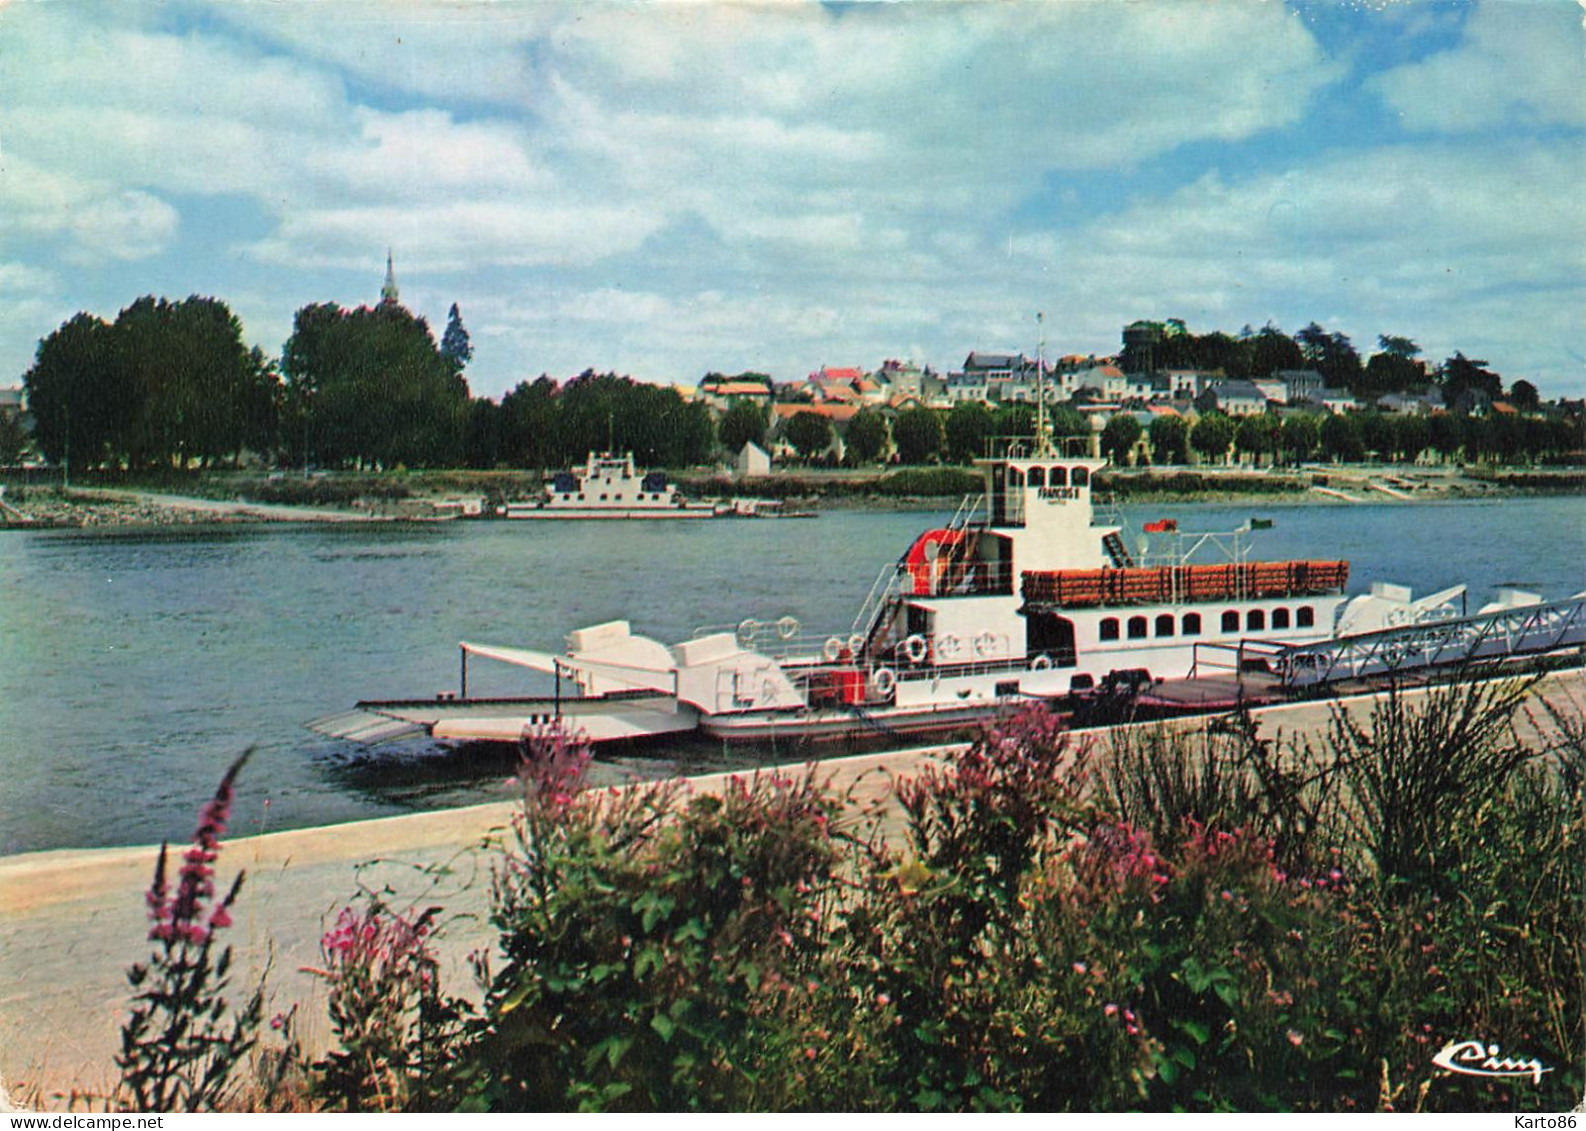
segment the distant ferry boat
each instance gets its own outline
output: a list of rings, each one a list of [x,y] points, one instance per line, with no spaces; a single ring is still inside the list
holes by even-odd
[[[719,517],[732,512],[732,507],[711,503],[690,502],[669,483],[664,472],[650,471],[641,474],[636,468],[631,452],[620,458],[611,453],[590,453],[583,469],[558,472],[537,499],[498,505],[495,516],[510,519],[542,520],[561,519],[695,519]]]

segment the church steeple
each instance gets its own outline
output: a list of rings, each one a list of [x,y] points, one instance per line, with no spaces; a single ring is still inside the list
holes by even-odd
[[[394,273],[394,269],[391,251],[388,247],[387,269],[384,282],[381,291],[381,304],[397,304],[399,300],[399,293]]]

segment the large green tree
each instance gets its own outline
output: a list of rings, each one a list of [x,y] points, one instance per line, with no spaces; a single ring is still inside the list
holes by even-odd
[[[1275,451],[1277,436],[1281,428],[1281,423],[1277,417],[1266,413],[1248,415],[1242,418],[1235,429],[1234,444],[1239,451],[1251,457],[1254,464],[1259,467],[1262,457]]]
[[[1318,418],[1312,413],[1294,413],[1283,419],[1280,441],[1281,448],[1291,462],[1298,464],[1310,459],[1315,453],[1320,440]]]
[[[832,442],[832,427],[827,417],[812,411],[804,411],[793,415],[784,426],[784,436],[804,460],[811,460],[825,452]]]
[[[1306,363],[1322,375],[1329,387],[1355,388],[1359,381],[1363,370],[1361,358],[1349,338],[1340,332],[1330,333],[1313,321],[1294,335],[1294,339]]]
[[[397,304],[384,303],[377,307],[346,311],[332,304],[314,304],[299,310],[293,333],[283,349],[282,367],[297,396],[305,403],[315,456],[323,463],[434,466],[455,465],[462,456],[468,399],[467,382],[440,353],[426,322]]]
[[[1175,415],[1157,417],[1152,421],[1148,431],[1153,460],[1156,464],[1183,464],[1188,462],[1189,438],[1189,427],[1184,418]]]
[[[510,465],[527,468],[548,469],[563,462],[563,453],[558,439],[557,420],[557,383],[547,375],[543,375],[533,382],[522,382],[504,396],[501,403],[501,443],[502,459]]]
[[[1264,377],[1281,370],[1303,368],[1304,357],[1298,344],[1274,324],[1269,323],[1249,340],[1251,362],[1250,376]]]
[[[440,353],[442,357],[455,372],[460,374],[466,367],[474,354],[470,336],[463,324],[458,305],[454,302],[450,307],[447,323],[440,343]]]
[[[1211,412],[1201,416],[1190,433],[1190,445],[1205,461],[1224,462],[1234,439],[1235,427],[1232,421],[1223,413]]]
[[[1492,400],[1499,399],[1502,394],[1502,379],[1498,374],[1486,369],[1488,361],[1466,358],[1462,352],[1456,352],[1454,356],[1446,360],[1438,371],[1438,382],[1442,389],[1445,404],[1451,407],[1458,407],[1467,394],[1475,394],[1479,399]]]
[[[222,301],[197,295],[177,303],[147,295],[130,304],[111,325],[86,313],[77,315],[41,342],[34,365],[25,376],[41,449],[53,461],[69,456],[76,467],[103,462],[139,467],[205,464],[237,455],[247,446],[261,452],[273,448],[281,405],[279,381],[272,363],[260,351],[244,346],[240,323]]]
[[[862,410],[849,422],[844,438],[848,461],[857,465],[875,462],[884,451],[888,437],[887,422],[879,411],[867,408]]]
[[[139,406],[127,431],[127,458],[136,465],[183,464],[196,459],[206,464],[236,454],[269,425],[268,414],[273,398],[274,369],[263,364],[262,355],[250,352],[243,342],[240,323],[222,301],[196,296],[177,303],[151,297],[142,298],[123,311],[115,324],[125,379],[131,382]]]
[[[893,427],[893,440],[901,463],[908,464],[922,464],[936,460],[940,456],[943,443],[943,427],[939,416],[931,410],[923,407],[915,407],[900,413]]]
[[[944,427],[948,459],[956,463],[967,463],[986,454],[986,444],[993,431],[993,415],[984,403],[968,400],[959,402],[948,412]]]
[[[1116,412],[1108,419],[1101,436],[1102,451],[1115,466],[1123,467],[1130,464],[1133,451],[1143,432],[1141,424],[1130,412]]]
[[[735,397],[730,400],[718,426],[719,439],[723,448],[732,453],[737,453],[748,443],[763,444],[767,421],[766,410],[751,397]]]
[[[85,311],[74,316],[38,343],[34,364],[23,377],[35,433],[35,440],[44,457],[54,463],[69,463],[72,470],[120,456],[122,430],[136,408],[130,385],[122,379],[113,327]]]
[[[1320,441],[1323,457],[1333,462],[1352,462],[1361,460],[1366,452],[1361,427],[1353,414],[1331,414],[1323,420],[1320,429]]]

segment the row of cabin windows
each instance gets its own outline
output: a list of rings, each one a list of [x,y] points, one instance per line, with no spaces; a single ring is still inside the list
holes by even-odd
[[[1163,613],[1154,617],[1154,633],[1155,637],[1196,636],[1202,634],[1202,619],[1200,613],[1185,613],[1179,621],[1172,613]],[[1105,641],[1120,639],[1120,630],[1126,630],[1129,639],[1145,639],[1153,627],[1151,620],[1144,616],[1133,616],[1125,623],[1114,617],[1103,618],[1099,625],[1099,639]],[[1315,614],[1312,606],[1300,606],[1291,613],[1286,607],[1271,610],[1270,629],[1283,630],[1291,627],[1310,628],[1314,626]],[[1245,614],[1243,627],[1247,631],[1264,631],[1269,627],[1267,613],[1261,609],[1251,609]],[[1221,616],[1221,631],[1225,633],[1239,632],[1241,628],[1241,618],[1238,610],[1227,610]]]
[[[1032,488],[1074,486],[1079,487],[1089,485],[1089,469],[1082,466],[1070,469],[1062,466],[1054,466],[1049,469],[1037,466],[1028,470],[1028,486]],[[1008,470],[1008,481],[1011,486],[1018,487],[1025,484],[1025,474],[1019,469],[1011,466]]]

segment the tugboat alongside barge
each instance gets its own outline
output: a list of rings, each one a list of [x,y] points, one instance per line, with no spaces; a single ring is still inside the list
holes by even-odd
[[[881,736],[901,740],[948,734],[1029,700],[1043,701],[1082,720],[1105,717],[1114,706],[1156,714],[1202,713],[1320,694],[1347,684],[1539,657],[1578,659],[1586,639],[1586,592],[1552,604],[1521,590],[1501,589],[1498,600],[1469,615],[1464,585],[1417,599],[1404,587],[1380,584],[1349,597],[1347,561],[1249,561],[1249,524],[1224,533],[1181,533],[1172,521],[1147,524],[1135,551],[1126,546],[1121,524],[1098,512],[1091,493],[1101,458],[1060,453],[1038,422],[1036,439],[981,462],[987,490],[962,506],[947,526],[924,531],[878,579],[847,632],[811,637],[794,620],[744,621],[733,631],[704,633],[672,646],[634,633],[624,620],[570,632],[563,654],[463,642],[460,693],[426,700],[364,701],[350,712],[310,724],[324,734],[368,743],[421,734],[448,741],[512,742],[556,722],[596,743],[698,733],[726,743],[817,742]],[[469,699],[467,684],[469,658],[495,660],[552,675],[557,694],[541,698]],[[1207,550],[1221,551],[1217,564],[1190,561]]]

